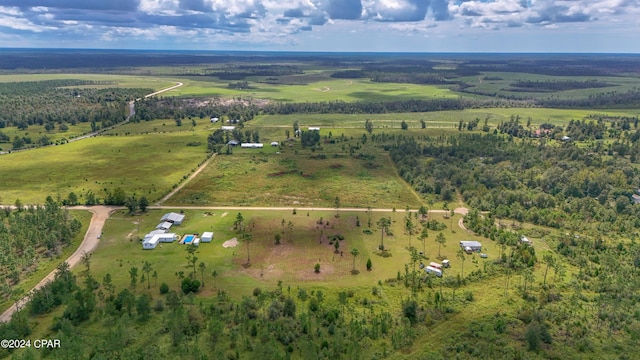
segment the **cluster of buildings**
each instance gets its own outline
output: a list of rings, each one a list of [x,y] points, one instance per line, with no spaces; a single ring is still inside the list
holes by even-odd
[[[438,277],[442,277],[443,273],[443,268],[447,268],[450,266],[449,261],[450,260],[445,259],[440,263],[432,262],[427,266],[423,270],[428,274],[432,274]]]
[[[156,229],[146,234],[142,241],[143,249],[148,250],[155,249],[159,243],[170,243],[180,239],[181,237],[175,233],[170,231],[172,227],[182,224],[185,218],[185,215],[179,213],[171,212],[166,214],[161,218],[160,222],[156,227]],[[197,234],[192,234],[184,235],[180,241],[181,244],[188,244],[192,243],[197,246],[201,242],[211,242],[214,236],[213,232],[204,232],[200,238]]]

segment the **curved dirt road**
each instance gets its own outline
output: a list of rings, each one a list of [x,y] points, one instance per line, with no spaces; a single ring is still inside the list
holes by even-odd
[[[101,233],[104,225],[111,213],[120,208],[109,206],[94,206],[90,207],[84,206],[76,206],[68,208],[75,210],[86,210],[93,213],[90,224],[83,240],[80,245],[76,250],[66,261],[69,265],[72,268],[80,262],[83,254],[92,252],[96,247],[99,241],[98,237]],[[21,299],[0,315],[0,322],[8,322],[19,307],[20,309],[30,300],[28,295]],[[53,270],[32,289],[28,293],[39,289],[49,282],[53,280],[57,270]]]

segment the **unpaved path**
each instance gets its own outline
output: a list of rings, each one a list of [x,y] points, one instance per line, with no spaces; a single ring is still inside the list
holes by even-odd
[[[80,262],[84,253],[90,253],[95,249],[98,244],[101,232],[106,221],[112,212],[118,209],[118,207],[104,206],[93,206],[91,207],[83,206],[68,207],[74,210],[86,210],[93,213],[92,219],[82,242],[76,250],[66,261],[72,269]],[[28,295],[21,299],[0,315],[0,322],[8,322],[19,307],[20,309],[30,300]],[[27,294],[39,289],[54,279],[57,270],[53,270],[45,277],[32,289]]]
[[[178,186],[168,194],[162,198],[155,204],[159,206],[170,198],[174,195],[179,191],[205,168],[213,159],[216,155],[217,154],[214,154],[208,158],[203,164]]]

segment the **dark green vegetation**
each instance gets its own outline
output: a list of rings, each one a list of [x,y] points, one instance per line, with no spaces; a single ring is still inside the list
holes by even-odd
[[[0,213],[0,264],[0,303],[4,303],[10,299],[14,300],[24,295],[22,280],[37,269],[40,263],[45,259],[57,258],[62,252],[65,247],[69,246],[82,227],[81,223],[51,199],[42,206],[26,206],[17,201],[15,210],[3,209]]]
[[[95,131],[124,121],[128,115],[127,102],[153,91],[146,89],[89,88],[99,86],[109,86],[108,82],[77,80],[49,80],[45,81],[0,83],[0,101],[3,105],[0,109],[0,150],[19,149],[63,143],[70,137],[74,137],[90,131]],[[83,127],[79,132],[75,127]]]
[[[217,358],[232,359],[341,358],[512,359],[635,358],[640,332],[638,267],[640,263],[638,207],[640,145],[638,84],[640,60],[637,56],[448,56],[305,55],[261,54],[258,60],[246,54],[146,54],[126,53],[96,72],[164,76],[185,82],[184,95],[140,100],[132,122],[109,131],[110,135],[65,146],[112,167],[92,167],[81,186],[60,180],[61,169],[51,170],[50,183],[64,186],[60,203],[85,202],[91,188],[100,203],[122,203],[131,207],[109,220],[99,249],[74,273],[61,266],[57,281],[33,296],[34,301],[8,325],[0,326],[0,334],[6,338],[34,336],[63,339],[63,349],[15,352],[15,358]],[[206,168],[169,201],[173,205],[327,206],[331,211],[293,209],[288,211],[185,210],[189,219],[180,232],[216,231],[215,241],[196,249],[171,243],[145,253],[136,239],[154,226],[160,214],[137,214],[142,194],[154,201],[185,177],[205,155],[204,150],[217,154]],[[96,66],[116,55],[89,52],[78,55],[70,67]],[[3,199],[28,198],[26,186],[6,178]],[[442,278],[426,276],[419,264],[451,260]],[[482,254],[467,254],[457,246],[460,240],[482,240]],[[241,149],[227,145],[230,140],[264,142],[263,149]],[[351,207],[393,207],[393,212],[347,211]],[[11,68],[19,54],[0,59],[0,67]],[[463,206],[471,209],[463,219],[451,209]],[[236,237],[238,248],[222,248],[222,243]],[[51,148],[38,150],[57,162]],[[38,62],[24,61],[24,68],[38,68]],[[222,131],[220,125],[236,125],[234,131]],[[24,154],[8,155],[31,164]],[[520,241],[523,234],[533,242]]]

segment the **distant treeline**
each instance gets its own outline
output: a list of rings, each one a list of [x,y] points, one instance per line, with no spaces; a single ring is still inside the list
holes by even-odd
[[[577,81],[573,80],[546,80],[542,81],[536,80],[537,81],[529,80],[517,80],[509,85],[519,89],[511,89],[508,91],[516,91],[521,88],[525,91],[560,91],[580,89],[598,88],[614,86],[616,85],[601,82],[596,80]]]

